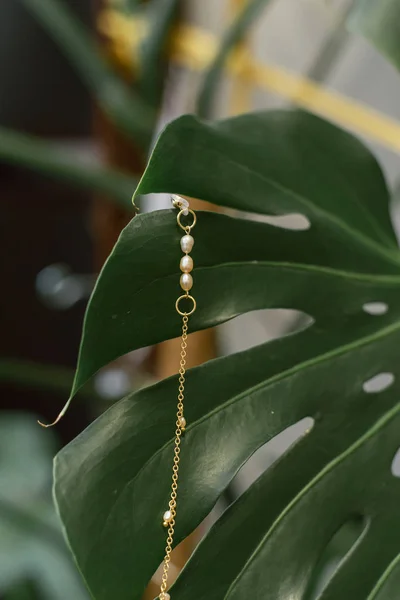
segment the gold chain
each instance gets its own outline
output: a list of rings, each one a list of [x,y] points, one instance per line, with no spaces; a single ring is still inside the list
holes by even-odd
[[[161,589],[160,600],[165,600],[169,597],[165,593],[167,588],[169,568],[170,564],[174,532],[177,503],[178,482],[181,439],[185,424],[183,415],[186,362],[187,334],[188,328],[188,315],[182,316],[182,329],[179,377],[179,389],[177,409],[177,416],[175,436],[174,453],[171,491],[169,505],[169,511],[171,514],[171,518],[168,522],[168,533],[164,559]]]
[[[173,205],[179,209],[177,217],[177,222],[179,226],[185,233],[181,240],[181,248],[185,255],[181,259],[180,267],[182,272],[180,283],[185,293],[176,300],[176,310],[182,317],[182,327],[179,376],[179,382],[177,403],[176,424],[172,473],[172,479],[169,506],[163,517],[163,525],[168,528],[159,600],[170,600],[170,596],[167,592],[169,571],[174,537],[177,510],[179,467],[182,436],[186,427],[186,420],[184,416],[184,405],[185,385],[187,337],[189,316],[196,310],[196,300],[188,293],[194,283],[190,273],[193,268],[193,261],[189,254],[193,246],[194,241],[191,235],[191,229],[195,226],[197,218],[194,212],[190,209],[187,201],[177,196],[173,196]],[[181,300],[192,301],[192,309],[188,312],[183,312],[180,308]],[[193,217],[192,225],[183,225],[180,218],[189,214]]]

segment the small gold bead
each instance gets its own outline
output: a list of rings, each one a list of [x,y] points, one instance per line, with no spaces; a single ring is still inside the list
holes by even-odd
[[[178,420],[179,425],[182,431],[184,431],[186,427],[186,420],[182,415]]]

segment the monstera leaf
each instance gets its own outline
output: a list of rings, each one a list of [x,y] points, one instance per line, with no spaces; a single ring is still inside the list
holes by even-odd
[[[188,372],[186,415],[188,425],[182,448],[176,543],[183,539],[204,519],[239,469],[260,446],[305,416],[314,419],[311,429],[223,514],[200,545],[171,591],[172,600],[203,598],[210,600],[303,600],[320,559],[330,541],[346,522],[355,518],[363,523],[361,534],[317,597],[321,600],[393,600],[393,589],[399,583],[400,527],[400,481],[392,474],[391,466],[399,445],[400,254],[389,216],[389,196],[380,168],[369,151],[352,136],[313,116],[297,111],[277,111],[249,115],[211,124],[186,115],[167,127],[158,142],[136,193],[171,192],[195,196],[226,207],[266,215],[301,213],[310,221],[307,231],[284,230],[269,224],[200,211],[194,234],[194,293],[199,307],[189,322],[191,331],[216,325],[245,312],[263,308],[292,308],[310,315],[313,324],[294,334],[205,364]],[[177,381],[175,376],[119,401],[58,455],[55,466],[55,495],[68,539],[80,568],[96,600],[137,600],[162,559],[166,537],[161,521],[169,496]],[[88,307],[74,389],[74,393],[103,365],[127,351],[179,335],[180,322],[173,305],[179,292],[180,233],[172,210],[137,216],[123,231],[101,274]]]

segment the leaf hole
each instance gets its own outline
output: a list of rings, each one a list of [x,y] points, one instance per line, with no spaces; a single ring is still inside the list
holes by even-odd
[[[364,312],[374,316],[379,316],[387,313],[389,308],[387,304],[383,302],[370,302],[364,304],[363,307]]]
[[[394,374],[390,372],[381,372],[363,383],[363,390],[367,393],[381,393],[392,385],[394,384],[395,378]]]
[[[292,309],[277,309],[265,309],[254,311],[237,316],[234,320],[220,325],[218,327],[219,342],[221,350],[224,355],[242,351],[275,339],[304,330],[313,324],[313,318],[303,312]]]
[[[267,215],[255,214],[253,213],[247,216],[251,219],[264,222],[279,228],[297,231],[305,231],[311,228],[311,222],[307,217],[302,214],[298,213],[293,213],[282,215]]]
[[[354,514],[341,525],[325,547],[320,556],[320,558],[314,568],[314,572],[309,587],[305,596],[308,600],[313,600],[320,597],[320,595],[327,586],[335,573],[355,545],[360,539],[367,528],[368,522],[362,515]]]
[[[311,223],[308,218],[301,214],[292,214],[276,216],[270,216],[266,217],[266,221],[272,225],[285,229],[293,230],[298,231],[305,231],[311,228]]]
[[[231,483],[231,492],[235,498],[243,493],[264,471],[270,467],[294,444],[305,435],[311,431],[314,425],[314,419],[310,417],[305,417],[296,423],[288,427],[275,436],[259,448],[242,467],[239,472]],[[271,410],[269,417],[271,422],[275,419],[280,419],[279,411]]]
[[[391,466],[391,471],[393,475],[394,476],[400,478],[400,448],[399,448],[396,453],[393,459]]]

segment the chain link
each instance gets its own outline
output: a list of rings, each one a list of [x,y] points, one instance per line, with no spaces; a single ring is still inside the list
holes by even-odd
[[[185,428],[184,411],[185,376],[186,370],[186,356],[188,323],[189,318],[185,313],[182,318],[182,330],[180,360],[178,396],[176,419],[176,428],[175,435],[171,490],[169,504],[169,509],[171,516],[167,524],[168,528],[163,568],[162,582],[159,596],[159,600],[167,600],[169,597],[166,592],[168,584],[168,578],[174,535],[177,504],[178,485],[181,439]]]

